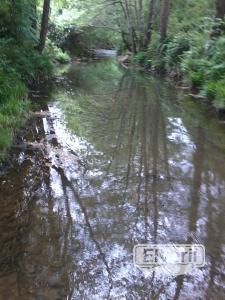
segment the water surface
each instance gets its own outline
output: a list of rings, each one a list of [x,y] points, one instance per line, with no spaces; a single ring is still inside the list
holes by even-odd
[[[0,299],[52,299],[224,299],[225,260],[225,127],[207,111],[205,106],[195,103],[181,92],[161,80],[155,79],[142,72],[120,68],[113,59],[105,59],[91,63],[74,63],[63,71],[56,85],[41,91],[42,97],[35,100],[44,112],[29,122],[29,128],[21,139],[25,146],[13,148],[11,155],[11,164],[0,176]],[[200,242],[206,246],[206,265],[192,274],[174,277],[155,273],[146,278],[142,272],[133,265],[133,247],[139,243],[189,243]]]

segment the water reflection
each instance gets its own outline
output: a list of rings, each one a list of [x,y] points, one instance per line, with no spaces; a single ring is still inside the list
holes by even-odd
[[[225,170],[223,166],[225,157],[223,140],[215,138],[216,127],[208,131],[208,120],[200,113],[201,118],[196,118],[196,111],[184,103],[177,104],[178,93],[165,84],[138,72],[122,70],[110,60],[90,64],[74,64],[66,74],[66,78],[55,90],[51,97],[55,102],[47,101],[44,108],[49,110],[50,114],[35,119],[31,128],[24,139],[44,145],[45,151],[25,149],[13,151],[13,167],[1,177],[0,212],[0,299],[189,299],[191,294],[193,299],[222,299],[224,287]],[[147,278],[132,264],[132,247],[138,243],[197,242],[205,243],[207,255],[207,266],[191,275],[172,277],[165,277],[156,273]],[[225,132],[220,135],[225,139]]]

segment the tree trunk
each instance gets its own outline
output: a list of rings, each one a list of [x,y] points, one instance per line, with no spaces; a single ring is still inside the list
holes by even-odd
[[[121,29],[121,34],[123,43],[125,47],[125,49],[126,49],[132,52],[131,46],[128,40],[127,39],[127,33],[126,33],[122,30]]]
[[[216,0],[215,5],[216,3],[216,10],[215,17],[223,20],[225,15],[225,0]],[[215,23],[212,29],[212,31],[210,35],[210,37],[214,39],[219,37],[224,33],[225,29],[224,23]]]
[[[41,26],[40,37],[38,49],[40,53],[42,53],[45,47],[46,40],[48,29],[49,18],[50,12],[50,4],[51,0],[44,0],[43,9],[42,19]]]
[[[152,26],[153,18],[153,0],[149,0],[148,2],[148,6],[147,21],[147,25],[145,35],[144,34],[143,48],[147,48],[148,45],[150,41],[151,37]]]
[[[32,15],[30,19],[31,19],[31,26],[35,34],[36,37],[37,35],[38,28],[37,19],[38,21],[37,8],[36,3],[31,4],[32,6]]]
[[[216,18],[218,18],[223,19],[225,14],[225,0],[216,0]]]
[[[169,0],[162,0],[160,18],[160,42],[161,42],[166,38],[167,34],[167,30],[169,14]]]
[[[137,33],[138,45],[137,45],[139,52],[142,48],[142,15],[143,5],[142,0],[136,0],[135,3],[136,18],[137,26]]]
[[[133,54],[134,53],[136,53],[136,46],[133,30],[132,22],[132,18],[131,5],[130,0],[125,0],[125,7],[126,13],[127,23],[129,38]]]

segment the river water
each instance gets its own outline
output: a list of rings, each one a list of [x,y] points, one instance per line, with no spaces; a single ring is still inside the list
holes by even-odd
[[[225,299],[225,133],[224,124],[216,119],[206,108],[163,81],[136,70],[124,70],[112,59],[102,59],[96,62],[82,63],[75,62],[61,71],[55,86],[43,88],[35,99],[36,109],[42,111],[29,122],[27,131],[21,133],[21,146],[15,146],[11,152],[11,162],[0,176],[0,299],[6,300],[23,299],[53,300],[73,299]],[[133,264],[133,247],[141,243],[202,243],[206,249],[206,265],[190,274],[175,276],[153,272],[147,276]]]

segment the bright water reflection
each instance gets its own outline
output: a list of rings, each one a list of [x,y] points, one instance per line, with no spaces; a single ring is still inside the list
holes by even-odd
[[[223,299],[224,295],[225,221],[225,131],[213,121],[209,121],[202,107],[194,106],[189,99],[181,99],[182,95],[164,83],[136,71],[123,71],[111,59],[89,64],[75,64],[67,71],[65,80],[54,89],[48,100],[43,101],[43,109],[51,111],[49,116],[36,118],[24,139],[44,144],[45,150],[13,150],[13,164],[1,178],[0,211],[0,299],[191,299]],[[207,265],[193,275],[170,277],[154,274],[147,278],[132,264],[132,249],[138,243],[170,243],[202,242],[206,247]]]

